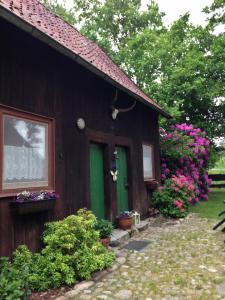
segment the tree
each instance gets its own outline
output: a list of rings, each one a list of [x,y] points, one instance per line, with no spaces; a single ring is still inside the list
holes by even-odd
[[[207,129],[210,137],[225,135],[225,89],[225,56],[224,52],[225,44],[225,38],[223,33],[215,35],[211,19],[206,27],[196,26],[190,23],[188,13],[181,17],[168,28],[163,25],[162,18],[164,14],[160,12],[157,3],[151,0],[145,11],[141,10],[141,0],[75,0],[73,8],[67,12],[66,7],[50,0],[45,0],[49,7],[72,24],[80,28],[81,32],[99,44],[132,78],[141,88],[169,112],[173,115],[173,123],[189,121],[196,127],[205,128],[207,123]],[[217,20],[217,25],[223,20],[221,11],[224,6],[224,0],[215,0],[211,7],[205,9],[206,14],[214,13],[213,20]],[[220,13],[218,16],[218,9],[220,9]]]
[[[165,31],[145,30],[134,38],[129,41],[128,47],[122,49],[120,53],[121,59],[124,63],[126,71],[135,78],[138,84],[150,95],[154,98],[166,109],[173,115],[175,122],[190,122],[199,127],[205,128],[207,122],[207,129],[211,137],[224,134],[225,130],[224,122],[225,112],[224,106],[225,64],[225,57],[223,49],[225,45],[224,36],[217,36],[213,35],[209,28],[197,27],[189,23],[189,15],[184,15],[172,25],[170,29]]]
[[[203,11],[207,14],[209,15],[208,21],[209,19],[209,24],[214,27],[218,25],[225,24],[225,0],[214,0],[210,7],[205,7]]]

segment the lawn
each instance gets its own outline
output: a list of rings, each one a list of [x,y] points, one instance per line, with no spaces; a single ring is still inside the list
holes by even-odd
[[[190,210],[191,212],[198,213],[200,216],[212,219],[221,219],[221,217],[218,217],[218,213],[225,209],[225,205],[223,202],[225,199],[225,189],[213,189],[213,190],[210,195],[209,200],[210,201],[205,202],[201,202],[196,205],[192,206]],[[224,218],[225,216],[225,215],[223,216]]]

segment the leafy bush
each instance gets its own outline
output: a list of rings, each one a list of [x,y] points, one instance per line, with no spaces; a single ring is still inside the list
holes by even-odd
[[[26,299],[26,289],[23,276],[17,268],[13,266],[13,265],[9,260],[8,258],[4,257],[0,258],[0,300],[15,300]]]
[[[178,218],[185,217],[188,212],[188,208],[189,204],[192,200],[194,195],[194,186],[193,181],[189,180],[184,176],[174,176],[170,179],[167,179],[162,187],[160,187],[158,191],[153,193],[153,198],[152,203],[155,208],[159,210],[161,214],[167,217]]]
[[[99,232],[100,238],[105,238],[110,236],[112,232],[114,227],[113,228],[112,222],[111,222],[107,220],[101,219],[102,220],[98,220],[96,226],[95,225],[95,230],[97,230]]]
[[[70,285],[74,284],[77,280],[90,278],[93,271],[101,270],[112,265],[114,258],[114,254],[103,246],[99,241],[99,232],[95,230],[96,222],[96,217],[89,211],[82,209],[76,215],[72,215],[62,220],[53,222],[46,224],[46,229],[43,236],[44,247],[40,253],[33,254],[24,246],[19,249],[15,252],[14,265],[17,270],[22,271],[25,267],[28,272],[24,278],[32,290],[45,290],[49,288],[54,288],[64,284]]]

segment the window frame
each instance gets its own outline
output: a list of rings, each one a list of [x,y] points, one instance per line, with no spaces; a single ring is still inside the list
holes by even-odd
[[[50,117],[41,116],[37,114],[10,107],[4,105],[0,105],[0,198],[14,196],[19,192],[24,190],[31,191],[38,191],[42,190],[53,191],[55,190],[55,120]],[[48,129],[48,150],[47,148],[48,156],[48,185],[42,186],[33,186],[13,188],[3,189],[3,166],[4,156],[3,158],[4,152],[3,148],[4,146],[4,116],[13,117],[42,124],[46,124]]]
[[[154,156],[155,158],[154,151],[154,147],[152,143],[144,142],[142,144],[142,157],[143,175],[144,181],[150,181],[155,180],[155,163]],[[145,177],[144,170],[144,146],[147,146],[151,148],[152,160],[152,177]]]

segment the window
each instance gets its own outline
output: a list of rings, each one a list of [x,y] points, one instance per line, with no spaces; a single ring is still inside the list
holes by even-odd
[[[143,164],[144,180],[152,179],[154,178],[153,167],[153,147],[150,145],[143,144]]]
[[[54,182],[53,178],[54,172],[54,161],[53,124],[53,120],[26,113],[4,108],[0,108],[1,144],[1,182],[0,184],[1,194],[12,194],[21,190],[28,189],[43,189],[52,190],[54,187]]]

